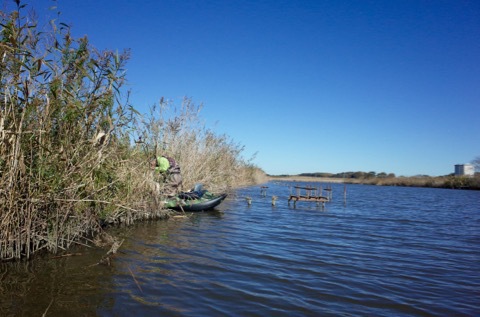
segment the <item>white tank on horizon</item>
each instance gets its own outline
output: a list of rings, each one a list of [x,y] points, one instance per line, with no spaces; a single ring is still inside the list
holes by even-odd
[[[455,167],[455,175],[458,176],[473,176],[475,172],[474,166],[471,164],[456,164]]]

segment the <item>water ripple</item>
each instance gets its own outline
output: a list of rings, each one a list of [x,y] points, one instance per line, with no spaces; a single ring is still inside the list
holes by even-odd
[[[479,316],[480,264],[480,192],[357,185],[349,185],[346,204],[341,197],[343,185],[333,184],[334,200],[323,207],[301,202],[294,207],[286,202],[291,183],[269,183],[268,197],[260,197],[259,187],[241,189],[236,195],[240,198],[227,200],[222,204],[224,213],[200,213],[184,220],[141,223],[122,232],[126,240],[110,268],[97,268],[93,275],[83,274],[77,270],[68,270],[56,262],[55,270],[38,270],[55,272],[56,283],[40,283],[42,292],[62,289],[63,293],[78,296],[87,307],[72,307],[72,311],[91,312],[105,316],[160,316],[462,316]],[[29,301],[25,298],[20,302],[31,315],[41,315],[50,299],[42,299],[41,311],[28,310]],[[51,308],[52,315],[68,315],[68,304]],[[250,208],[242,198],[246,196],[255,197]],[[279,196],[275,207],[271,205],[270,195]],[[18,282],[28,284],[29,277]],[[18,300],[18,295],[9,296]]]

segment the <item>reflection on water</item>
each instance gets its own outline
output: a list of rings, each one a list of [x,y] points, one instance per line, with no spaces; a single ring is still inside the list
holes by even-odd
[[[166,221],[143,222],[125,229],[115,229],[112,233],[126,240],[110,266],[94,265],[108,251],[96,248],[73,250],[83,255],[56,259],[36,259],[27,263],[0,263],[0,316],[39,316],[46,312],[46,316],[129,316],[133,315],[146,316],[310,316],[314,315],[431,316],[472,316],[480,312],[478,303],[480,246],[480,192],[436,189],[348,185],[346,205],[343,199],[343,185],[333,184],[333,201],[322,207],[314,203],[298,202],[295,206],[286,204],[292,183],[269,183],[266,197],[262,197],[259,187],[241,189],[220,206],[221,212],[195,214],[189,218]],[[274,207],[271,203],[271,195],[279,196]],[[245,196],[252,197],[252,206],[247,205]]]
[[[74,312],[79,315],[91,316],[96,314],[96,307],[106,303],[104,294],[98,288],[110,287],[107,282],[111,282],[111,268],[104,266],[90,266],[98,261],[104,253],[100,254],[97,250],[88,250],[88,252],[78,256],[53,259],[38,257],[28,262],[0,263],[0,316],[39,316],[46,312],[48,316],[58,316],[63,315],[67,312]],[[75,252],[80,250],[72,250]]]

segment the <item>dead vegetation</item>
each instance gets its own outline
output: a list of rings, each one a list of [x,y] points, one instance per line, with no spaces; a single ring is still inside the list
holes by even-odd
[[[202,127],[199,120],[198,110],[188,98],[181,107],[181,111],[168,113],[167,109],[176,109],[175,105],[161,101],[158,107],[161,111],[142,116],[130,105],[129,96],[123,88],[126,79],[124,67],[129,57],[129,52],[99,51],[92,47],[86,37],[78,39],[73,38],[67,25],[52,21],[48,33],[41,29],[19,1],[16,9],[9,13],[0,10],[0,260],[27,258],[42,249],[55,253],[72,245],[90,243],[87,237],[102,231],[104,224],[130,224],[137,220],[169,216],[151,190],[151,172],[148,168],[148,159],[162,151],[172,156],[180,162],[187,187],[199,181],[219,190],[250,182],[263,172],[241,158],[242,147],[229,140],[226,136],[218,136]]]

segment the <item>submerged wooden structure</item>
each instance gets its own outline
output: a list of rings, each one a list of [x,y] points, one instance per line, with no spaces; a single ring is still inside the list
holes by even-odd
[[[321,204],[324,205],[326,201],[327,202],[329,201],[329,197],[323,196],[322,195],[322,187],[318,188],[307,186],[308,187],[296,186],[293,187],[296,189],[296,194],[290,194],[288,201],[289,205],[292,200],[295,208],[298,201],[313,202],[317,203],[317,205]],[[303,190],[305,194],[302,193]]]
[[[266,197],[267,193],[268,186],[261,186],[260,189],[261,196]]]

